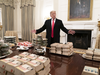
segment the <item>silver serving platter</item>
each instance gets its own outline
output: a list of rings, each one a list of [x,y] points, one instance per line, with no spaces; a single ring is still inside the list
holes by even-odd
[[[25,46],[21,46],[23,47],[22,49],[21,47],[20,45],[18,49],[17,47],[17,50],[29,50],[29,48],[27,47],[24,48],[24,47]]]
[[[11,50],[9,50],[9,54],[2,56],[0,56],[0,58],[3,58],[8,56],[14,52]]]

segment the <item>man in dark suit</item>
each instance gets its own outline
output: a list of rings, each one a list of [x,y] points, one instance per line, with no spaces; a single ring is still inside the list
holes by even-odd
[[[50,13],[51,19],[46,20],[44,24],[40,29],[34,30],[32,32],[37,34],[45,30],[46,28],[46,37],[48,40],[48,46],[46,47],[50,47],[50,44],[55,43],[59,43],[60,41],[60,29],[64,31],[66,33],[73,34],[71,35],[75,34],[75,31],[69,30],[66,29],[63,24],[62,21],[56,18],[56,11],[51,11]]]

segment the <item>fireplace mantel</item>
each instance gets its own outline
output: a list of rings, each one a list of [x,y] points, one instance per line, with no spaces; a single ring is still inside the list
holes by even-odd
[[[94,48],[95,47],[96,37],[98,33],[98,27],[97,26],[98,22],[90,22],[87,21],[83,22],[70,22],[64,23],[64,25],[67,29],[78,30],[91,30],[92,31],[91,36],[91,48]],[[61,43],[67,43],[67,34],[65,34],[65,33],[61,31],[60,40]]]

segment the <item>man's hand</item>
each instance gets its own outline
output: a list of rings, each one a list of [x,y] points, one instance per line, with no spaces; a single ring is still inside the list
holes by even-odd
[[[68,34],[70,34],[74,35],[75,33],[75,31],[71,30],[70,31],[69,29]]]
[[[36,30],[35,29],[30,32],[35,33],[36,33]]]

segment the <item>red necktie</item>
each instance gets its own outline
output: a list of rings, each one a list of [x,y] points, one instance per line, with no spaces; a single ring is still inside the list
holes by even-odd
[[[53,18],[52,25],[51,36],[53,39],[54,35],[54,31],[53,33],[54,25],[54,20]]]

